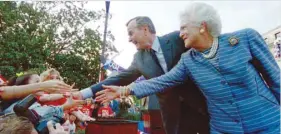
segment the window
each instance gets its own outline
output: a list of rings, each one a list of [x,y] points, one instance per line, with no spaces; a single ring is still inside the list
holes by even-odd
[[[281,39],[281,32],[279,32],[275,34],[275,38],[276,40],[279,36]]]

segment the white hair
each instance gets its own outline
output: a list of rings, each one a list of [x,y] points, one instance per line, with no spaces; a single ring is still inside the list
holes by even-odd
[[[180,14],[180,18],[181,22],[188,23],[190,23],[194,25],[199,26],[204,22],[207,24],[207,28],[210,34],[214,37],[218,37],[221,33],[221,29],[222,25],[221,24],[221,20],[219,15],[217,11],[210,5],[203,3],[199,3],[195,2],[197,3],[193,3],[187,6],[185,10]]]

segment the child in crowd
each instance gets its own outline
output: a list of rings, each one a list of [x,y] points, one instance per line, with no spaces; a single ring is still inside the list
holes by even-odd
[[[114,117],[115,114],[114,113],[110,107],[109,108],[109,104],[110,103],[106,102],[102,105],[105,105],[99,109],[98,113],[98,117],[102,117],[106,118],[110,117]]]
[[[43,105],[52,106],[64,106],[67,101],[70,101],[69,99],[66,98],[72,97],[71,93],[70,92],[63,94],[49,94],[45,92],[38,92],[40,93],[36,93],[36,98],[37,98],[39,103],[43,106]],[[40,77],[42,82],[45,81],[57,79],[55,80],[63,80],[58,71],[52,68],[41,73]],[[82,113],[79,109],[75,108],[72,108],[69,110],[69,114],[73,114],[74,115],[81,121],[89,121],[94,120],[94,119],[87,115]],[[75,100],[71,100],[72,101],[79,101],[74,98],[73,99]],[[82,105],[82,101],[80,101],[81,103]]]
[[[75,116],[71,114],[65,114],[65,118],[66,122],[62,125],[64,129],[64,130],[69,132],[69,134],[74,134],[76,130],[75,120],[76,122],[76,116]]]
[[[93,99],[90,98],[86,99],[86,104],[84,105],[83,106],[81,110],[84,114],[86,114],[91,117],[92,117],[92,112],[94,108],[94,106],[92,102],[92,100]]]

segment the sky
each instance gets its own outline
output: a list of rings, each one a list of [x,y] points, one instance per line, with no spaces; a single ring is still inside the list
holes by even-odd
[[[193,1],[111,1],[109,11],[112,15],[112,19],[109,20],[108,25],[108,29],[110,29],[115,37],[114,44],[119,51],[123,51],[113,61],[125,68],[129,67],[133,59],[133,56],[136,51],[135,46],[131,43],[128,42],[128,36],[125,24],[127,21],[136,16],[147,16],[151,18],[156,28],[157,35],[160,36],[179,29],[179,15],[181,11],[185,9],[186,5],[187,5]],[[232,32],[238,30],[246,28],[252,28],[256,30],[262,34],[277,27],[277,26],[281,25],[281,1],[195,1],[200,2],[207,3],[215,7],[219,13],[221,17],[222,25],[222,33]],[[105,9],[105,1],[89,1],[85,7],[92,10],[96,10]],[[101,27],[102,31],[103,33],[103,27]]]

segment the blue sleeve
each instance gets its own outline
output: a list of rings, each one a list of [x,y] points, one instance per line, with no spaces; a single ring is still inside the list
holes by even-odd
[[[276,98],[279,102],[280,104],[280,69],[272,54],[269,49],[267,45],[260,34],[256,31],[252,29],[248,29],[250,30],[247,30],[247,33],[250,46],[250,50],[253,57],[253,62],[255,66],[261,74],[269,87],[273,92]]]

